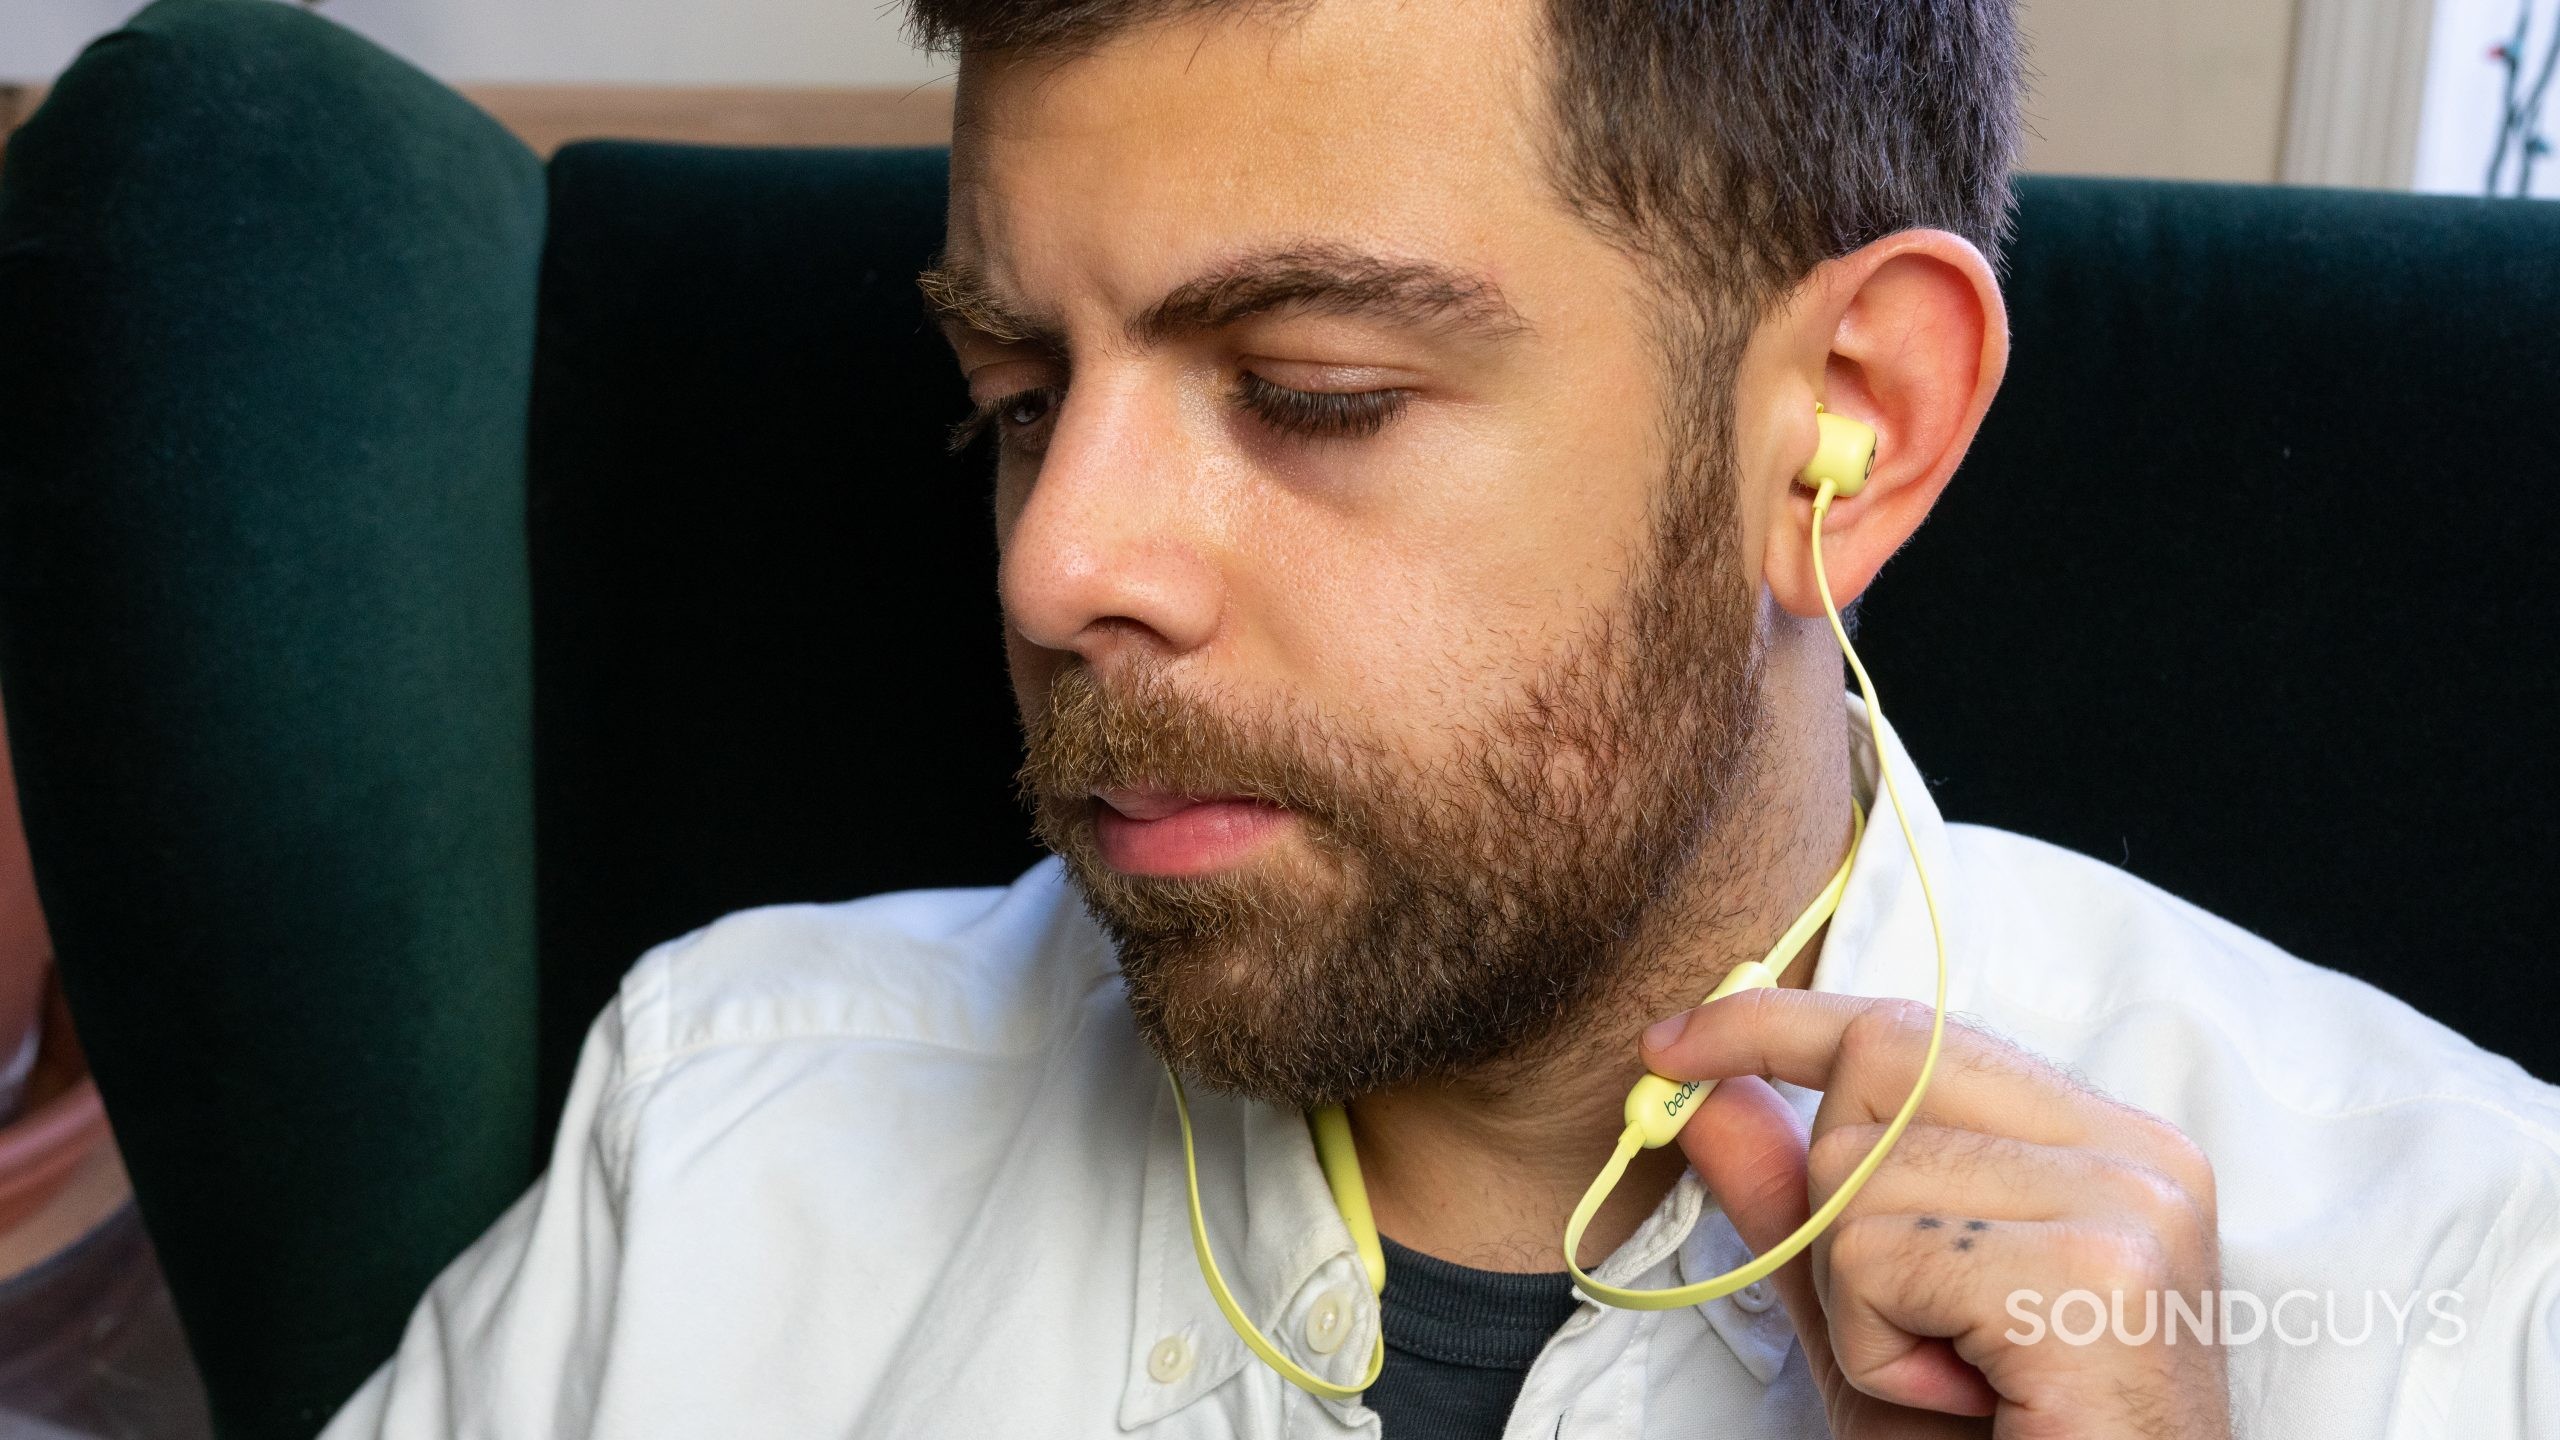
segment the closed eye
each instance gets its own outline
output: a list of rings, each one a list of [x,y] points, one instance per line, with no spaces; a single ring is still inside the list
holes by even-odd
[[[1346,392],[1308,391],[1281,386],[1249,371],[1240,373],[1235,398],[1240,407],[1277,431],[1306,438],[1361,438],[1376,434],[1403,409],[1413,392],[1394,388]]]
[[[1247,370],[1239,375],[1232,401],[1249,415],[1284,435],[1315,439],[1362,438],[1374,435],[1405,408],[1413,392],[1397,388],[1342,392],[1301,390],[1279,385]],[[947,453],[960,454],[990,429],[999,429],[1007,436],[1028,432],[1049,418],[1062,398],[1054,386],[1031,388],[984,403],[948,430]]]

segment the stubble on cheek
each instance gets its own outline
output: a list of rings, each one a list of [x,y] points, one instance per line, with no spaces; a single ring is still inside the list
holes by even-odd
[[[1021,786],[1041,838],[1063,857],[1090,911],[1115,942],[1138,1031],[1159,1054],[1210,1088],[1294,1106],[1345,1100],[1410,1081],[1547,1063],[1602,1014],[1625,1007],[1639,952],[1692,907],[1685,887],[1743,766],[1760,699],[1753,599],[1740,559],[1729,485],[1707,469],[1685,512],[1674,511],[1623,595],[1485,716],[1444,720],[1428,734],[1431,759],[1295,707],[1261,709],[1186,690],[1149,665],[1117,671],[1107,689],[1081,661],[1068,660],[1028,716]],[[1290,809],[1294,834],[1232,872],[1176,879],[1122,875],[1103,863],[1094,837],[1095,789],[1119,785],[1249,797]]]

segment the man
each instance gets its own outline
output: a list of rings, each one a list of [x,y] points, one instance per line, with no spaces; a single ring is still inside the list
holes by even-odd
[[[1840,603],[1862,592],[1951,478],[2003,373],[2007,332],[1993,267],[2017,127],[2015,34],[2001,0],[1670,5],[1614,0],[916,0],[919,30],[961,60],[947,251],[923,279],[975,411],[956,438],[990,442],[1007,654],[1026,728],[1025,792],[1058,859],[1001,891],[933,892],[739,914],[651,953],[592,1031],[548,1176],[435,1284],[394,1357],[333,1422],[329,1435],[1888,1435],[2551,1434],[2560,1423],[2560,1110],[2552,1093],[2369,989],[2305,964],[2096,862],[1936,817],[1908,757],[1848,699],[1809,550],[1816,404],[1879,432],[1872,477],[1828,512],[1824,569]],[[1565,1219],[1619,1134],[1621,1097],[1644,1071],[1723,1081],[1673,1147],[1646,1153],[1592,1224],[1580,1255],[1604,1282],[1652,1290],[1722,1272],[1776,1243],[1841,1186],[1911,1088],[1929,1027],[1930,897],[1945,907],[1957,1010],[1921,1114],[1841,1220],[1769,1285],[1663,1312],[1583,1302],[1560,1276]],[[1208,1242],[1252,1327],[1326,1386],[1355,1390],[1383,1328],[1385,1370],[1353,1399],[1297,1388],[1251,1354],[1202,1279],[1172,1089],[1159,1058],[1188,1078]],[[1692,1009],[1735,963],[1761,955],[1831,875],[1861,832],[1840,908],[1783,986]],[[1344,1104],[1387,1259],[1375,1298],[1303,1117]]]

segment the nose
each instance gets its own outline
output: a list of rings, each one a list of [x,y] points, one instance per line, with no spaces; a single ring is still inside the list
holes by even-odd
[[[1000,594],[1008,625],[1029,644],[1101,663],[1107,651],[1135,646],[1167,658],[1206,646],[1219,626],[1223,587],[1215,562],[1206,459],[1182,428],[1179,397],[1136,382],[1082,375],[1054,416],[1049,441],[1015,513],[1000,517]]]

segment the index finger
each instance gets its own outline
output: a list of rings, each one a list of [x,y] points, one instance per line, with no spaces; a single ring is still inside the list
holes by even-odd
[[[1846,1102],[1850,1121],[1883,1121],[1900,1109],[1919,1073],[1931,1030],[1932,1008],[1916,1001],[1758,987],[1689,1010],[1675,1037],[1656,1041],[1659,1025],[1645,1034],[1644,1059],[1654,1072],[1675,1080],[1716,1079],[1751,1073],[1826,1093],[1828,1110]],[[2091,1130],[2080,1087],[2053,1067],[2002,1041],[1950,1019],[1945,1026],[1938,1066],[1920,1115],[1934,1123],[1996,1133],[2051,1146],[2083,1143]]]

